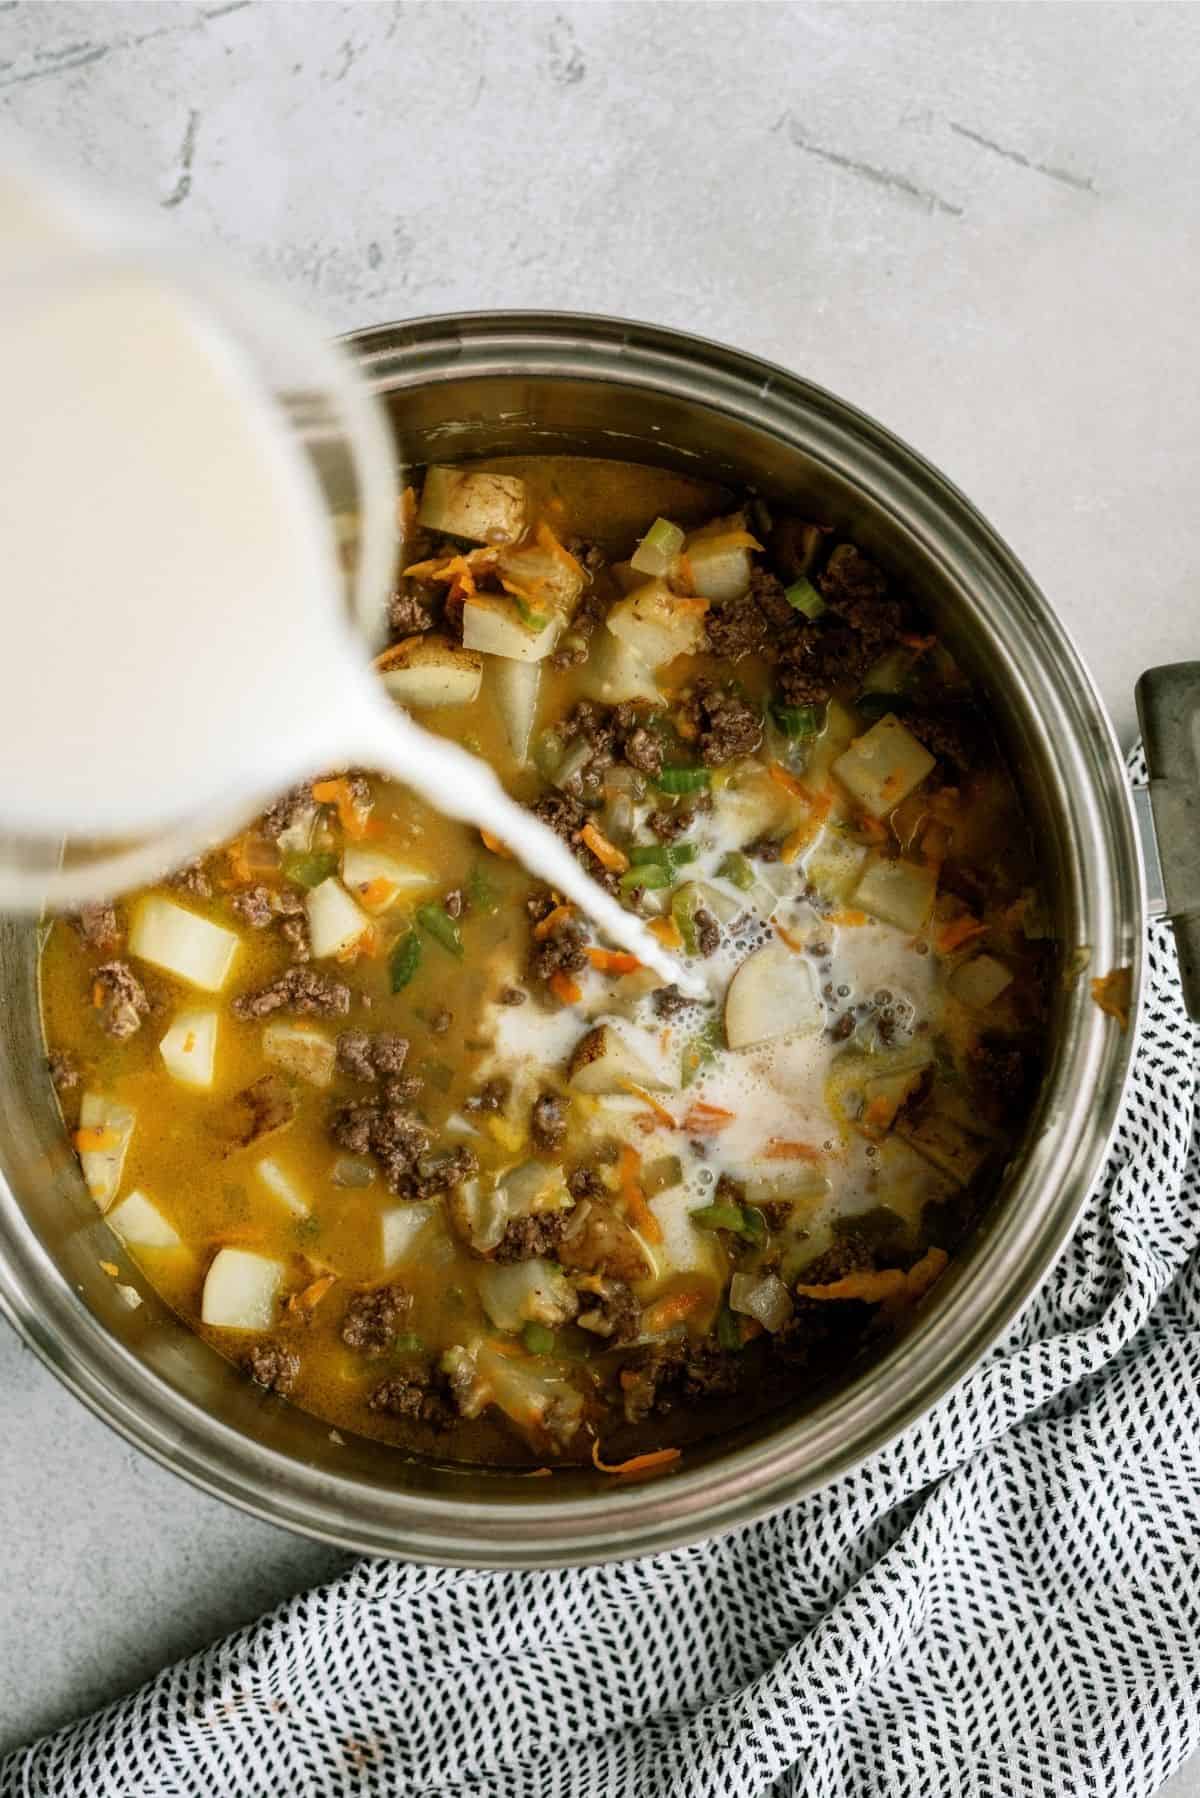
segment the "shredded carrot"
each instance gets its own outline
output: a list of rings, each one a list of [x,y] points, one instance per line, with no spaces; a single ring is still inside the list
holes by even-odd
[[[677,557],[675,566],[680,582],[688,588],[694,588],[695,583],[694,572],[690,559],[685,550]]]
[[[108,1126],[89,1126],[76,1129],[72,1140],[79,1153],[104,1152],[117,1147],[121,1139],[117,1131]]]
[[[583,570],[579,562],[565,547],[546,523],[542,521],[537,528],[536,539],[538,546],[558,560],[570,571],[582,575]]]
[[[552,991],[562,1004],[569,1005],[578,1003],[582,996],[582,990],[576,982],[562,971],[556,971],[550,978],[548,983]]]
[[[677,1448],[667,1448],[637,1455],[619,1463],[609,1464],[600,1458],[600,1446],[598,1439],[592,1442],[592,1461],[597,1470],[612,1475],[623,1476],[641,1473],[671,1464],[681,1456],[681,1450]]]
[[[632,1226],[654,1243],[662,1240],[661,1224],[648,1206],[640,1182],[641,1157],[631,1144],[625,1144],[621,1149],[618,1167],[621,1197],[624,1202],[627,1217]]]
[[[194,1030],[189,1030],[182,1046],[182,1053],[186,1054],[190,1054],[194,1052],[196,1045],[196,1036]]]
[[[799,1159],[811,1162],[818,1162],[821,1158],[820,1151],[805,1141],[771,1137],[761,1159]]]
[[[358,840],[367,834],[366,818],[355,803],[353,791],[348,780],[343,777],[313,783],[311,790],[313,798],[318,804],[335,804],[342,829],[347,837]]]
[[[839,1300],[854,1299],[873,1304],[900,1296],[906,1290],[906,1275],[898,1269],[881,1270],[861,1270],[849,1273],[837,1280],[819,1285],[798,1284],[794,1290],[800,1296],[820,1300]]]
[[[926,651],[934,646],[937,638],[933,635],[919,635],[908,633],[900,633],[898,641],[907,647],[922,652]]]
[[[98,980],[93,982],[91,993],[91,1001],[94,1008],[99,1008],[103,1005],[104,999],[104,989],[102,983]]]
[[[1132,997],[1132,968],[1127,966],[1111,971],[1102,977],[1092,979],[1090,984],[1093,1001],[1102,1011],[1116,1019],[1123,1031],[1128,1030]]]
[[[368,927],[357,939],[338,953],[336,959],[343,964],[353,963],[361,956],[371,960],[379,951],[383,940],[373,927]]]
[[[591,965],[599,972],[610,975],[621,976],[633,973],[639,970],[642,965],[638,959],[628,952],[612,951],[592,946],[587,948],[586,952]]]
[[[504,859],[514,860],[512,853],[501,840],[485,829],[480,829],[480,836],[486,848],[494,854]]]
[[[411,565],[403,570],[404,576],[431,580],[447,584],[471,598],[476,596],[474,573],[488,571],[495,567],[498,552],[486,547],[464,556],[460,554],[441,560],[435,559]]]
[[[925,1294],[944,1271],[950,1261],[946,1251],[939,1247],[931,1247],[908,1271],[906,1278],[906,1297],[914,1302]]]
[[[236,884],[245,884],[254,880],[254,873],[246,858],[244,837],[238,837],[225,847],[224,854],[230,866],[232,880]]]
[[[707,613],[710,602],[704,598],[692,596],[676,597],[672,610],[687,615],[701,615]]]
[[[384,906],[394,889],[394,884],[384,876],[378,876],[363,883],[356,889],[363,902],[370,907]]]
[[[521,1358],[526,1352],[520,1344],[499,1337],[487,1339],[486,1347],[505,1358]]]
[[[629,857],[618,847],[609,841],[593,822],[589,821],[580,832],[581,839],[608,871],[619,874],[627,871],[630,866]]]
[[[940,927],[935,940],[938,951],[944,955],[948,955],[987,929],[987,924],[976,919],[969,913],[965,913]]]
[[[810,797],[808,789],[802,781],[779,763],[774,761],[769,764],[768,771],[770,778],[778,785],[795,797],[807,799]]]
[[[673,1115],[648,1092],[630,1079],[621,1078],[620,1084],[624,1090],[643,1101],[659,1123],[670,1130],[677,1127]]]
[[[647,926],[648,930],[665,948],[676,949],[682,946],[682,934],[673,919],[668,917],[659,917],[650,921]]]
[[[771,921],[778,936],[793,952],[802,952],[806,946],[804,939],[790,931],[776,920],[773,917]]]
[[[868,921],[868,915],[860,909],[844,907],[827,914],[825,922],[845,928],[856,928],[866,925]]]
[[[689,1110],[683,1120],[683,1129],[693,1136],[701,1137],[718,1133],[734,1121],[735,1114],[719,1107],[708,1105],[702,1102],[696,1102]]]
[[[337,1281],[337,1275],[333,1273],[326,1273],[313,1281],[302,1290],[291,1295],[287,1307],[290,1312],[313,1311]]]
[[[100,1260],[97,1265],[110,1277],[116,1278],[120,1272],[119,1268],[116,1264],[106,1260]]]
[[[649,1306],[642,1313],[641,1328],[642,1334],[655,1334],[665,1330],[689,1317],[704,1304],[710,1295],[706,1291],[692,1288],[666,1295]]]
[[[860,1122],[867,1133],[886,1131],[895,1115],[896,1109],[894,1102],[885,1094],[878,1094],[869,1100],[863,1111]]]
[[[861,813],[855,821],[856,829],[873,841],[878,842],[886,841],[888,833],[886,827],[881,820],[866,813]]]
[[[570,905],[560,903],[535,926],[532,933],[535,940],[543,941],[571,916],[572,910]]]
[[[534,1478],[549,1477],[553,1474],[553,1469],[546,1467],[541,1467],[531,1470],[527,1470],[517,1477]]]

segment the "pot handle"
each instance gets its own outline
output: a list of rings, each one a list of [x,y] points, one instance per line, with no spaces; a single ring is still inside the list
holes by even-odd
[[[1164,665],[1144,672],[1137,684],[1136,699],[1149,778],[1149,788],[1136,791],[1152,908],[1172,918],[1180,963],[1184,998],[1191,1018],[1200,1022],[1200,661]],[[1154,906],[1156,872],[1160,885],[1160,904]],[[1149,793],[1149,814],[1143,795]]]

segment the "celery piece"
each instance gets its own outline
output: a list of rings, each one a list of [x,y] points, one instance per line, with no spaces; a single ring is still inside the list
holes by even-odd
[[[681,1061],[681,1085],[684,1089],[695,1080],[702,1068],[715,1060],[717,1053],[725,1047],[725,1038],[723,1024],[719,1014],[715,1014],[702,1027],[700,1031],[685,1045]]]
[[[791,606],[811,620],[819,618],[827,609],[826,603],[821,595],[807,578],[802,577],[785,590],[785,597]]]
[[[339,863],[337,855],[332,853],[315,852],[307,854],[288,855],[283,859],[282,870],[288,880],[307,889],[312,889],[337,872]]]
[[[696,846],[690,842],[673,845],[660,844],[646,845],[635,845],[629,849],[631,864],[635,867],[655,866],[664,868],[672,872],[696,859]]]
[[[756,878],[753,867],[748,858],[739,851],[732,851],[724,857],[717,871],[719,877],[727,879],[741,890],[746,891],[753,887]]]
[[[620,877],[619,886],[623,892],[628,893],[639,888],[649,891],[665,889],[671,885],[672,873],[667,867],[645,862],[631,867]]]
[[[704,790],[710,785],[711,775],[707,768],[681,766],[663,767],[658,775],[654,777],[655,783],[662,791],[674,794],[686,794]]]
[[[816,736],[821,728],[822,708],[813,704],[794,706],[776,704],[771,707],[771,715],[779,730],[790,739],[803,739]]]
[[[519,616],[522,622],[527,628],[535,633],[539,633],[545,629],[551,621],[549,615],[533,608],[518,596],[514,595],[514,602]]]
[[[743,1342],[740,1325],[737,1318],[727,1305],[723,1304],[717,1318],[717,1336],[720,1347],[727,1352],[739,1352],[743,1346]]]
[[[750,1244],[758,1246],[765,1240],[767,1233],[766,1222],[762,1212],[753,1207],[743,1206],[730,1202],[715,1202],[690,1212],[691,1219],[700,1227],[712,1229],[724,1229],[741,1237]]]
[[[672,562],[683,548],[685,535],[682,528],[659,516],[645,534],[630,560],[631,569],[656,578],[666,574]]]
[[[413,1353],[420,1352],[424,1347],[423,1337],[411,1332],[407,1332],[396,1335],[393,1342],[393,1353]]]
[[[554,1332],[543,1324],[532,1321],[524,1325],[521,1335],[523,1344],[531,1355],[547,1355],[555,1352],[556,1340]]]
[[[671,901],[671,916],[680,932],[686,953],[693,956],[697,951],[697,940],[695,920],[699,897],[695,883],[689,883],[674,894]]]
[[[389,964],[391,992],[397,993],[407,986],[418,970],[422,954],[422,945],[416,933],[410,930],[398,940],[392,951]]]
[[[460,959],[464,957],[464,947],[459,927],[440,904],[427,904],[418,908],[416,914],[418,923],[433,939],[449,953]]]

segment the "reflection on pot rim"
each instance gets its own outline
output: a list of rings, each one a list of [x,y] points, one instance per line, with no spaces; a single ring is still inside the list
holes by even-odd
[[[36,1349],[89,1404],[135,1442],[201,1485],[273,1521],[364,1550],[466,1564],[541,1565],[650,1552],[729,1527],[825,1483],[882,1445],[969,1368],[1037,1283],[1070,1229],[1105,1148],[1133,1042],[1091,1006],[1084,982],[1063,992],[1055,1024],[1056,1052],[1031,1132],[974,1244],[908,1336],[881,1362],[802,1416],[779,1415],[746,1440],[726,1439],[667,1477],[638,1485],[580,1473],[541,1483],[398,1461],[353,1442],[332,1443],[318,1421],[256,1397],[231,1370],[148,1299],[130,1313],[95,1264],[113,1248],[59,1142],[37,1048],[31,926],[7,923],[0,934],[6,993],[0,1114],[8,1188],[0,1196],[0,1301]],[[957,492],[921,460],[852,408],[776,368],[689,337],[607,320],[496,314],[385,327],[351,339],[375,388],[389,396],[403,453],[414,459],[562,448],[686,465],[700,453],[765,490],[802,488],[866,549],[894,567],[915,564],[954,648],[989,692],[1048,854],[1065,951],[1087,944],[1098,971],[1130,962],[1140,978],[1140,876],[1122,764],[1100,707],[1067,637],[1021,568]]]

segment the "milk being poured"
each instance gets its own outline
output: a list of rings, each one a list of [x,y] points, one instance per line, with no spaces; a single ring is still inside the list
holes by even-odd
[[[229,814],[329,765],[362,764],[407,782],[448,815],[487,827],[533,870],[582,907],[608,935],[665,978],[695,987],[639,921],[594,885],[560,841],[505,795],[489,768],[466,752],[424,731],[386,700],[346,614],[329,511],[317,479],[233,338],[171,274],[81,251],[69,218],[37,205],[24,187],[0,193],[0,237],[11,266],[0,333],[0,388],[19,453],[8,460],[0,528],[8,598],[5,654],[0,660],[0,717],[8,746],[0,825],[26,835],[121,836]]]

